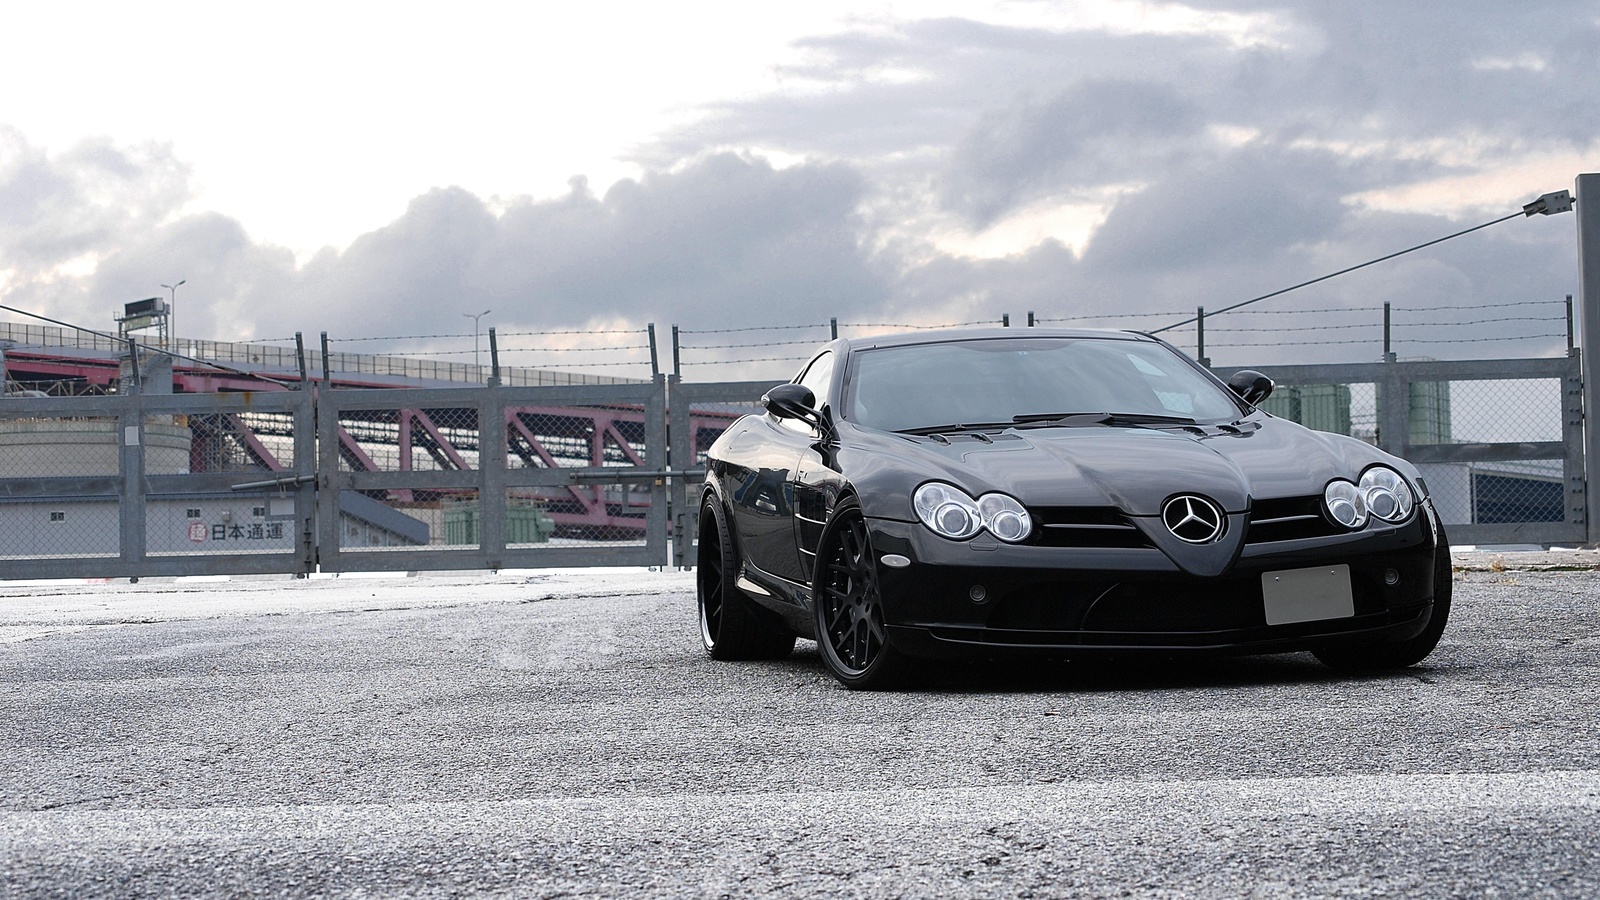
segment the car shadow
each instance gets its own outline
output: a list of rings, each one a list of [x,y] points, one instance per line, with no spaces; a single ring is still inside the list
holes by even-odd
[[[1325,666],[1307,652],[1257,656],[1203,657],[1008,658],[957,660],[923,664],[899,691],[978,694],[1059,692],[1078,693],[1200,689],[1373,682],[1416,681],[1433,685],[1451,668],[1442,664],[1423,664],[1406,669],[1371,672],[1341,672]],[[802,644],[790,662],[825,671],[819,655]]]

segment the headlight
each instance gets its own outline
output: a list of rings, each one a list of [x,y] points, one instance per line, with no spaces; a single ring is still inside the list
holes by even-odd
[[[918,516],[925,525],[942,536],[954,539],[968,538],[976,534],[982,526],[982,519],[975,501],[959,490],[949,485],[938,483],[928,483],[919,488],[914,495],[914,505]]]
[[[920,486],[914,494],[914,506],[920,520],[929,528],[941,536],[957,540],[970,538],[986,527],[995,537],[1008,542],[1017,542],[1026,539],[1032,531],[1031,517],[1020,502],[1005,494],[991,493],[975,500],[959,489],[947,484],[933,482]]]
[[[1335,480],[1327,485],[1324,494],[1324,503],[1330,517],[1339,524],[1347,528],[1356,529],[1365,524],[1367,517],[1366,499],[1361,489],[1349,481]]]
[[[979,498],[978,507],[985,527],[1001,541],[1016,542],[1025,539],[1031,531],[1031,519],[1027,511],[1019,501],[1005,494],[991,493]]]
[[[1383,466],[1374,466],[1363,472],[1359,487],[1367,509],[1371,514],[1387,522],[1396,523],[1406,520],[1414,509],[1415,499],[1411,489],[1404,477],[1394,470]]]

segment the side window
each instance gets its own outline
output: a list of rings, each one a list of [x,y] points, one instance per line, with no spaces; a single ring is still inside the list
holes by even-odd
[[[816,405],[819,409],[828,402],[835,366],[833,353],[829,350],[812,361],[798,381],[812,391]],[[780,420],[782,426],[801,433],[810,434],[813,430],[810,425],[795,419]]]

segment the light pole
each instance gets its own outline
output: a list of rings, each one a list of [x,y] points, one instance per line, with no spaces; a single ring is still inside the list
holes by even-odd
[[[177,287],[186,283],[186,279],[181,279],[173,284],[162,284],[161,286],[169,290],[169,304],[167,316],[167,324],[170,335],[170,345],[168,349],[175,349],[177,345],[177,337],[175,325],[175,295]]]
[[[487,309],[482,312],[477,314],[463,313],[464,317],[472,318],[474,322],[474,364],[475,368],[479,366],[479,320],[483,317],[488,315],[492,310]]]

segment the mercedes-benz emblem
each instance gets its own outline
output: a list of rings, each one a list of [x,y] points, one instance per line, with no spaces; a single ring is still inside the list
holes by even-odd
[[[1220,537],[1224,529],[1225,517],[1220,507],[1209,499],[1194,494],[1180,494],[1168,500],[1162,510],[1162,519],[1168,530],[1181,540],[1193,544],[1204,544],[1212,542]]]

